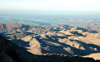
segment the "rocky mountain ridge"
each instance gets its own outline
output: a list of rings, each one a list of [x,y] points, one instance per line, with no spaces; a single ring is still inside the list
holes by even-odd
[[[40,55],[46,54],[49,53],[55,54],[59,53],[60,54],[75,55],[79,55],[85,57],[87,57],[87,54],[88,55],[97,54],[95,53],[100,53],[100,33],[98,33],[95,31],[93,31],[79,27],[76,27],[65,25],[50,27],[45,27],[35,26],[23,25],[23,24],[19,26],[19,25],[20,24],[16,23],[18,26],[19,27],[14,27],[9,31],[1,31],[1,34],[14,43],[15,43],[20,46],[24,48],[26,48],[26,50],[33,54]],[[96,60],[100,60],[99,56],[100,56],[100,55],[97,55],[95,56],[97,57],[89,56],[88,57],[92,57]]]

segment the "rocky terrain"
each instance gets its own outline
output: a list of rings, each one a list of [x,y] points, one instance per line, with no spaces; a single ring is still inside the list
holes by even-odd
[[[26,51],[26,49],[19,46],[15,44],[10,41],[5,39],[1,34],[0,37],[0,62],[100,62],[98,61],[93,60],[95,59],[89,58],[83,58],[79,56],[68,55],[62,54],[50,54],[38,55],[34,55]]]
[[[50,27],[46,27],[34,26],[24,25],[20,23],[14,23],[12,24],[0,24],[0,31],[3,36],[20,46],[24,48],[29,52],[33,54],[40,55],[40,56],[43,55],[50,53],[51,54],[57,54],[74,55],[78,55],[80,56],[94,58],[96,60],[100,60],[100,55],[97,54],[100,54],[100,33],[96,32],[98,31],[89,30],[84,28],[78,27],[76,27],[65,25]]]
[[[100,33],[100,26],[87,26],[83,27],[83,28],[91,30],[95,30]]]

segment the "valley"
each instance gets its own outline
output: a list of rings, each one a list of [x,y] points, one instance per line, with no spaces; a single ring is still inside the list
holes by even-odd
[[[0,18],[0,23],[6,24],[15,23],[21,23],[27,25],[42,26],[50,26],[48,27],[55,26],[66,25],[77,26],[81,27],[88,26],[100,26],[100,18],[99,17],[100,15],[96,14],[91,14],[93,15],[89,14],[91,15],[69,15],[65,14],[67,15],[61,14],[56,15],[58,14],[30,14],[32,15],[28,14],[24,14],[26,15],[20,14],[21,15],[17,14],[12,15],[14,14],[12,14],[8,15],[10,14],[6,14],[2,15],[1,13]]]

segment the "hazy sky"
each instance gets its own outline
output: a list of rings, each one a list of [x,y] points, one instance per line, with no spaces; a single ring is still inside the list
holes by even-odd
[[[17,10],[21,9],[19,10],[24,9],[25,9],[28,10],[26,9],[31,10],[71,10],[75,11],[76,9],[76,11],[80,10],[85,11],[100,11],[100,0],[0,0],[0,9],[19,9]]]

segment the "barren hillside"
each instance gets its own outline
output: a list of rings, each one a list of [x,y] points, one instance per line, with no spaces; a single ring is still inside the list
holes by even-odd
[[[100,33],[96,33],[96,30],[95,32],[90,30],[79,27],[75,27],[66,25],[57,26],[53,27],[46,27],[32,26],[20,24],[21,26],[18,25],[17,27],[12,26],[11,30],[9,31],[3,31],[3,29],[4,28],[0,29],[1,30],[1,34],[14,43],[16,43],[18,45],[27,49],[27,51],[31,52],[32,54],[41,55],[49,53],[55,54],[59,53],[61,54],[74,55],[78,55],[86,57],[91,57],[95,59],[95,58],[100,57],[100,56],[87,56],[92,54],[100,53]],[[0,27],[4,27],[3,25],[0,25]],[[100,60],[99,58],[98,60]]]

